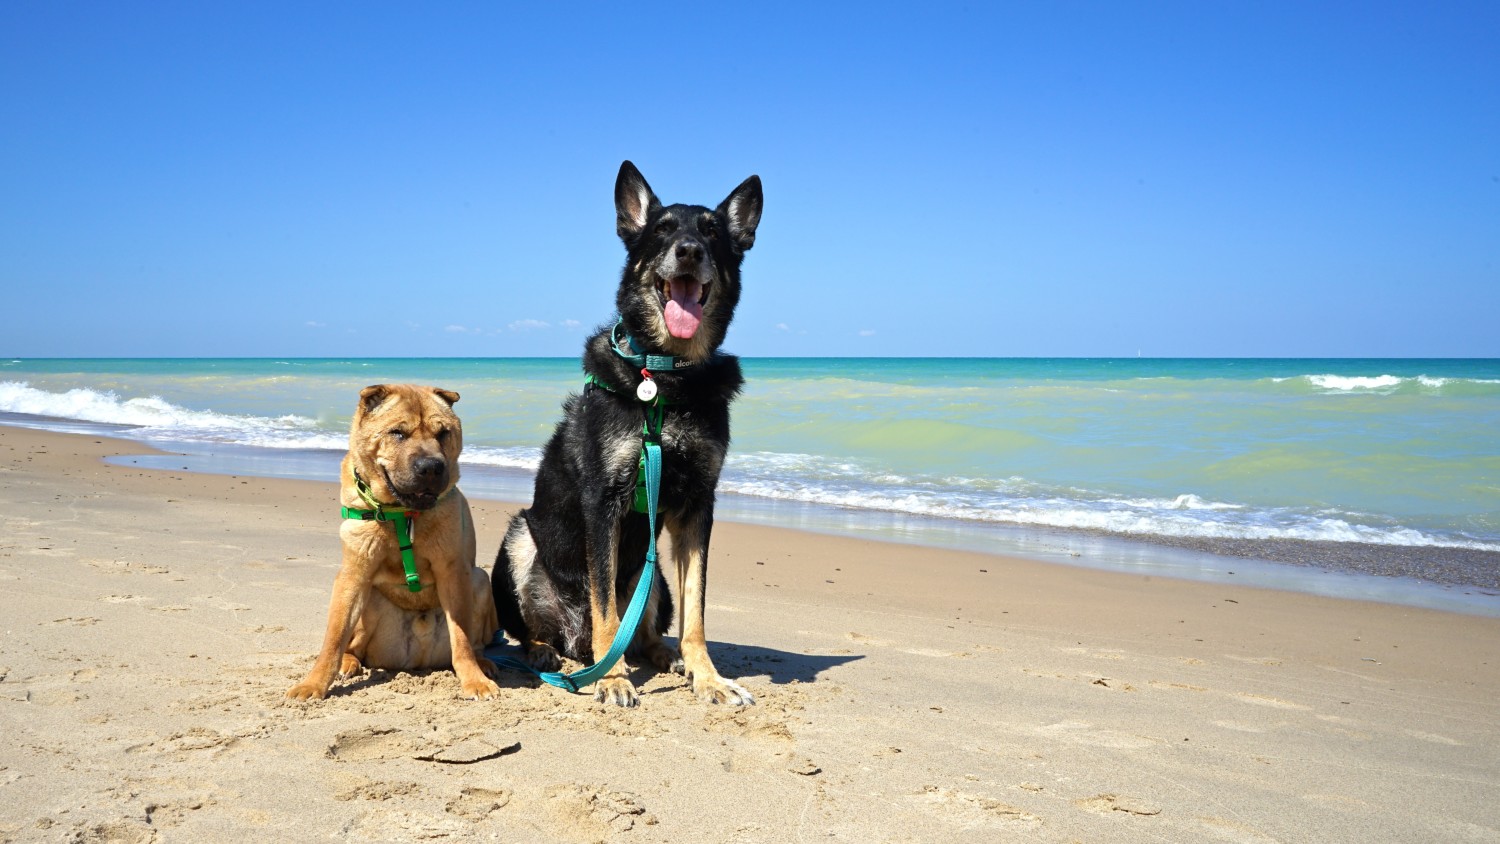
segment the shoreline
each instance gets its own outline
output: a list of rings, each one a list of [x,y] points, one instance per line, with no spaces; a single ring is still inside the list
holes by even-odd
[[[718,521],[791,528],[817,533],[915,546],[1012,555],[1051,564],[1217,583],[1239,583],[1326,596],[1368,600],[1500,617],[1500,552],[1456,548],[1306,540],[1124,535],[1091,528],[1043,527],[918,516],[880,510],[851,510],[812,503],[762,499],[720,492]],[[136,440],[124,426],[3,413],[0,426],[109,437],[141,446],[147,452],[114,461],[123,465],[211,474],[325,480],[335,477],[342,452],[263,448],[234,444]],[[530,499],[533,473],[465,462],[463,487],[468,497],[522,506]]]

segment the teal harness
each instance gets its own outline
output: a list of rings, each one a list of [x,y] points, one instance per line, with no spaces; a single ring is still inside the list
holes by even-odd
[[[626,651],[645,612],[657,571],[656,523],[661,474],[661,439],[665,400],[655,395],[654,384],[649,399],[639,390],[636,395],[643,401],[645,417],[632,510],[647,514],[649,526],[646,556],[635,590],[622,618],[615,637],[607,654],[593,665],[570,674],[559,672],[540,672],[524,661],[500,652],[499,648],[504,646],[503,634],[497,632],[495,641],[486,649],[485,655],[497,663],[533,674],[548,684],[576,692],[593,683],[610,670]],[[694,365],[674,357],[643,354],[628,333],[623,338],[635,354],[621,352],[618,336],[622,322],[617,323],[611,334],[611,346],[619,357],[640,368],[647,384],[651,379],[650,369],[674,370]],[[625,394],[590,374],[585,374],[585,389],[596,387],[621,395]]]

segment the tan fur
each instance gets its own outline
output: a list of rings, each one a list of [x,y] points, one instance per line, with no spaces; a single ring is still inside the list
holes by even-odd
[[[496,675],[495,665],[477,653],[499,629],[487,573],[475,566],[476,546],[473,522],[466,499],[458,489],[458,457],[462,447],[462,427],[451,406],[460,396],[450,391],[411,385],[378,385],[364,389],[351,427],[350,448],[342,462],[340,501],[346,507],[369,509],[357,492],[355,472],[368,483],[377,502],[396,502],[397,494],[391,486],[408,488],[415,460],[440,456],[448,465],[448,487],[434,506],[421,512],[413,522],[412,533],[416,565],[423,589],[416,593],[408,591],[393,523],[345,519],[341,524],[342,562],[335,580],[323,642],[317,658],[306,678],[286,692],[289,699],[325,698],[336,674],[348,676],[368,667],[396,670],[452,667],[466,696],[485,700],[498,695],[498,687],[487,675]]]

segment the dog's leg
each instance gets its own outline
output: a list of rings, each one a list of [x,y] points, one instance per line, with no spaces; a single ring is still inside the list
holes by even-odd
[[[661,615],[664,610],[669,617],[672,609],[670,595],[663,594],[667,589],[667,585],[658,569],[653,586],[653,593],[647,603],[627,656],[632,660],[643,659],[660,672],[682,673],[683,665],[678,650],[666,644],[662,637],[664,622],[670,623],[670,618],[663,619]],[[617,600],[628,603],[639,583],[640,572],[631,581],[629,589],[617,596]]]
[[[491,577],[493,600],[499,625],[522,645],[527,663],[538,672],[551,672],[559,670],[562,664],[560,653],[547,640],[551,629],[550,614],[556,611],[557,596],[542,567],[537,565],[538,549],[531,530],[529,510],[522,510],[513,517],[498,553]],[[550,596],[550,601],[538,599],[537,594],[544,591]]]
[[[746,705],[755,703],[753,696],[739,684],[720,675],[716,669],[707,650],[704,629],[707,553],[712,523],[711,507],[686,516],[672,526],[672,549],[680,583],[681,654],[686,673],[691,677],[695,695],[705,702]]]
[[[336,671],[343,667],[343,658],[353,634],[355,620],[361,617],[371,584],[372,572],[367,555],[353,550],[346,544],[343,549],[341,566],[335,580],[323,642],[314,664],[305,679],[288,690],[286,697],[297,700],[320,699],[326,697]]]
[[[467,561],[451,558],[432,567],[439,601],[443,609],[449,636],[452,666],[465,695],[472,699],[486,700],[498,697],[500,688],[488,675],[498,674],[498,668],[488,659],[476,654],[471,638],[471,628],[475,627],[473,620],[476,615],[474,581],[463,569],[472,567],[472,556]]]
[[[622,507],[619,497],[601,489],[591,506],[585,508],[585,521],[587,526],[589,593],[592,633],[592,658],[597,661],[607,655],[620,626],[619,606],[615,586],[618,568],[618,555],[621,526]],[[636,690],[628,678],[626,663],[622,659],[595,683],[594,700],[629,707],[635,706],[638,702]]]

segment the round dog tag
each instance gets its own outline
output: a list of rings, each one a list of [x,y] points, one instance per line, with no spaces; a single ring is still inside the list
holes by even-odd
[[[656,385],[652,379],[645,379],[639,385],[636,391],[638,399],[644,402],[651,402],[656,396],[658,391]]]

